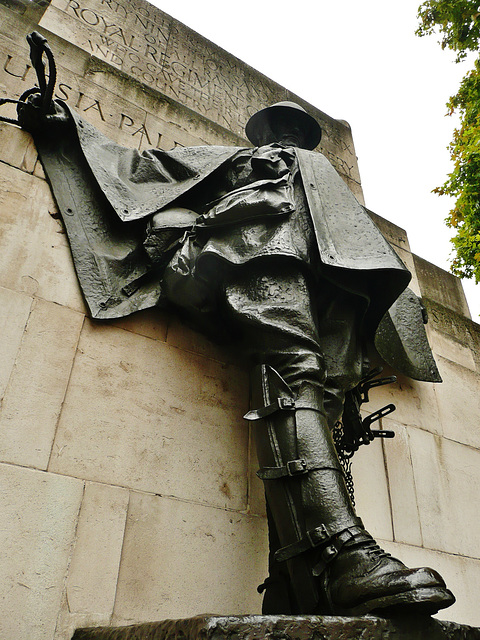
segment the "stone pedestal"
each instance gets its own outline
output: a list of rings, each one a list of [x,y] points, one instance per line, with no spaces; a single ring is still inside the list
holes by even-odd
[[[159,622],[113,628],[77,629],[72,640],[277,640],[456,640],[480,640],[480,629],[425,617],[407,617],[387,619],[370,616],[352,618],[331,616],[220,616],[203,615],[180,620],[167,620]]]

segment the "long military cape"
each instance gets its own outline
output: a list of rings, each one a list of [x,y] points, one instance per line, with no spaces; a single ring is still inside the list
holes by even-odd
[[[165,211],[165,225],[178,226],[176,218],[169,219],[169,206],[207,179],[241,149],[234,147],[203,146],[186,148],[180,147],[168,152],[157,149],[141,152],[115,144],[72,111],[71,122],[53,136],[51,131],[38,132],[35,137],[38,150],[65,224],[79,281],[92,317],[102,319],[121,317],[159,304],[162,298],[161,274],[154,272],[143,246],[145,219],[157,212]],[[419,338],[415,338],[416,352],[411,354],[409,332],[398,332],[396,325],[418,319],[418,304],[408,295],[409,302],[403,305],[404,317],[393,322],[387,312],[408,285],[411,275],[327,159],[320,153],[296,149],[301,174],[324,275],[344,288],[368,299],[367,322],[374,331],[380,322],[380,350],[395,337],[398,349],[389,352],[389,363],[401,365],[408,376],[437,382],[439,378],[422,326],[417,328],[424,353],[418,356]]]

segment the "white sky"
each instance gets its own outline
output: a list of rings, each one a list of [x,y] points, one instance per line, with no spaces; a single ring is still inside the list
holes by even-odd
[[[421,0],[275,0],[243,0],[236,2],[225,0],[152,0],[155,5],[334,118],[347,120],[352,128],[366,204],[373,211],[405,229],[413,252],[445,269],[449,270],[450,238],[452,233],[443,222],[451,206],[449,199],[430,193],[433,188],[443,183],[451,166],[447,149],[456,120],[445,116],[447,99],[457,90],[461,78],[470,67],[470,63],[455,64],[453,53],[441,50],[435,36],[419,38],[414,34],[417,24],[416,13]],[[463,281],[473,319],[480,321],[480,287],[468,281]]]

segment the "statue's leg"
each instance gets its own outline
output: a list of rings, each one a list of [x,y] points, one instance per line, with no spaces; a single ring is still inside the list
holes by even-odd
[[[247,418],[259,422],[253,426],[260,468],[258,475],[264,481],[267,502],[271,517],[269,524],[271,546],[270,569],[270,586],[268,580],[263,613],[285,613],[285,596],[289,594],[289,608],[292,613],[317,612],[323,595],[312,569],[315,559],[310,551],[327,538],[327,529],[339,533],[348,528],[362,525],[354,512],[344,486],[343,475],[326,421],[318,402],[317,389],[313,395],[311,386],[303,385],[300,393],[295,394],[276,371],[268,365],[260,365],[255,370],[252,382],[252,407],[258,407],[247,414]],[[282,602],[276,601],[272,591],[282,594]],[[290,586],[285,580],[287,570],[290,577]]]
[[[252,407],[269,407],[263,411],[252,410],[246,417],[256,421],[259,417],[261,424],[254,424],[254,436],[258,458],[261,468],[258,473],[264,482],[269,519],[269,536],[270,540],[269,575],[266,584],[263,613],[301,613],[305,608],[313,610],[318,602],[319,594],[308,558],[302,555],[293,562],[279,563],[275,555],[279,548],[300,539],[305,532],[305,515],[303,507],[302,485],[297,478],[305,472],[305,460],[300,456],[295,413],[292,409],[295,402],[295,394],[276,371],[266,364],[255,367],[252,378]]]
[[[345,615],[360,615],[373,611],[396,611],[431,614],[453,603],[454,599],[440,576],[431,569],[409,569],[401,562],[385,553],[365,530],[361,521],[356,515],[348,494],[331,435],[324,416],[313,401],[307,384],[296,396],[277,372],[268,365],[261,365],[257,370],[253,400],[255,408],[246,416],[255,422],[255,436],[260,467],[258,474],[264,482],[267,500],[280,547],[271,551],[270,566],[273,592],[267,593],[263,613],[315,613]],[[282,564],[288,569],[290,584],[286,583]],[[289,600],[275,601],[275,591],[284,598],[289,595]],[[283,610],[286,601],[289,609]]]
[[[375,610],[410,609],[417,612],[432,613],[451,604],[454,600],[440,576],[430,569],[410,569],[381,550],[364,528],[351,503],[336,452],[324,406],[324,389],[326,377],[325,359],[321,351],[306,281],[300,272],[286,276],[270,272],[232,280],[226,288],[227,303],[235,320],[244,324],[247,342],[253,358],[258,364],[252,382],[252,410],[246,416],[253,421],[260,468],[259,474],[264,482],[272,529],[269,540],[282,546],[271,550],[271,582],[267,580],[264,613],[317,613],[347,615],[359,615]],[[287,574],[290,582],[281,586]],[[288,611],[283,610],[288,598]]]

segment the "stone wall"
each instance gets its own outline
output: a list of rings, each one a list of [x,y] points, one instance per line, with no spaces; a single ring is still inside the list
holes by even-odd
[[[0,127],[0,389],[1,559],[0,636],[3,640],[67,640],[77,626],[122,624],[208,613],[235,614],[260,612],[260,598],[254,587],[265,578],[267,545],[263,498],[248,427],[242,417],[248,406],[248,379],[232,352],[218,347],[165,313],[144,312],[118,322],[90,322],[76,280],[65,235],[30,136],[11,124]],[[59,81],[57,93],[115,141],[140,148],[204,144],[244,144],[243,125],[251,112],[279,99],[301,100],[143,1],[99,0],[0,0],[0,96],[16,97],[35,83],[24,35],[39,27],[57,55]],[[470,319],[459,280],[411,254],[405,232],[372,213],[374,219],[414,275],[413,288],[422,295],[430,313],[429,335],[445,383],[439,386],[403,379],[372,394],[371,411],[393,400],[399,409],[382,426],[396,430],[397,438],[365,447],[354,457],[358,508],[368,528],[386,548],[408,563],[439,568],[459,602],[441,614],[441,618],[480,626],[476,595],[480,584],[480,539],[477,502],[480,481],[480,438],[477,423],[480,412],[480,327]],[[322,147],[360,200],[362,193],[350,128],[307,105],[325,129]]]

